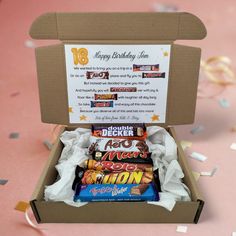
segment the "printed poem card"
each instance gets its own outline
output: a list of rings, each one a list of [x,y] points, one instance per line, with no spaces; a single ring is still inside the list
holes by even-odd
[[[67,75],[68,105],[70,123],[165,123],[169,72],[170,50],[170,45],[79,45],[67,44],[65,47],[66,71]]]

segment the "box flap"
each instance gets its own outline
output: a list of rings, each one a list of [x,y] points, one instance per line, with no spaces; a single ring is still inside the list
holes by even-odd
[[[178,12],[179,13],[151,13],[146,13],[47,13],[40,16],[31,24],[30,33],[31,37],[35,39],[49,39],[72,40],[101,40],[105,39],[110,40],[146,40],[147,38],[150,40],[171,40],[173,41],[179,39],[203,39],[206,35],[206,30],[204,25],[199,18],[191,14]]]
[[[30,29],[30,34],[33,38],[40,39],[58,39],[76,44],[115,45],[125,44],[130,45],[139,44],[156,45],[160,44],[165,45],[171,45],[170,54],[168,86],[166,102],[166,112],[164,122],[156,122],[160,125],[169,125],[188,124],[193,123],[194,120],[201,52],[200,48],[171,44],[174,39],[200,39],[204,38],[206,34],[206,30],[203,24],[197,17],[187,13],[49,13],[41,16],[35,20]],[[40,100],[41,114],[42,122],[60,124],[71,126],[78,124],[70,122],[69,111],[71,108],[68,101],[67,82],[67,74],[64,43],[36,48],[36,58]]]

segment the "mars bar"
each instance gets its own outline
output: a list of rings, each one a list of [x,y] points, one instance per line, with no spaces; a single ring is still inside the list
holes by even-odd
[[[153,162],[151,158],[151,153],[149,152],[133,152],[115,151],[102,152],[100,151],[96,151],[92,153],[92,155],[93,159],[97,161],[108,161],[121,162],[134,163],[153,164]]]

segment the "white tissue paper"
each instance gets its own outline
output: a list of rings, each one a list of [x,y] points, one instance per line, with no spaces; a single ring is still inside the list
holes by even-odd
[[[170,211],[174,208],[176,201],[190,201],[190,193],[186,185],[181,180],[184,176],[181,168],[177,160],[177,147],[174,140],[164,128],[156,126],[147,127],[147,140],[146,142],[152,155],[154,170],[158,168],[162,192],[160,192],[160,201],[147,203],[162,206]],[[83,202],[73,202],[74,192],[71,187],[75,176],[75,168],[89,158],[87,154],[90,143],[91,130],[88,129],[79,128],[73,131],[67,131],[62,134],[60,138],[64,146],[61,156],[56,167],[60,179],[53,184],[45,187],[45,201],[63,201],[72,206],[79,207],[88,204]]]

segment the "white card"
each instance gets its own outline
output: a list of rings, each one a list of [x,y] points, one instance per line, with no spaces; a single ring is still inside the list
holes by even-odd
[[[164,123],[166,118],[166,111],[168,84],[169,77],[170,45],[79,45],[67,44],[65,47],[66,71],[67,77],[68,103],[69,117],[70,123]]]

